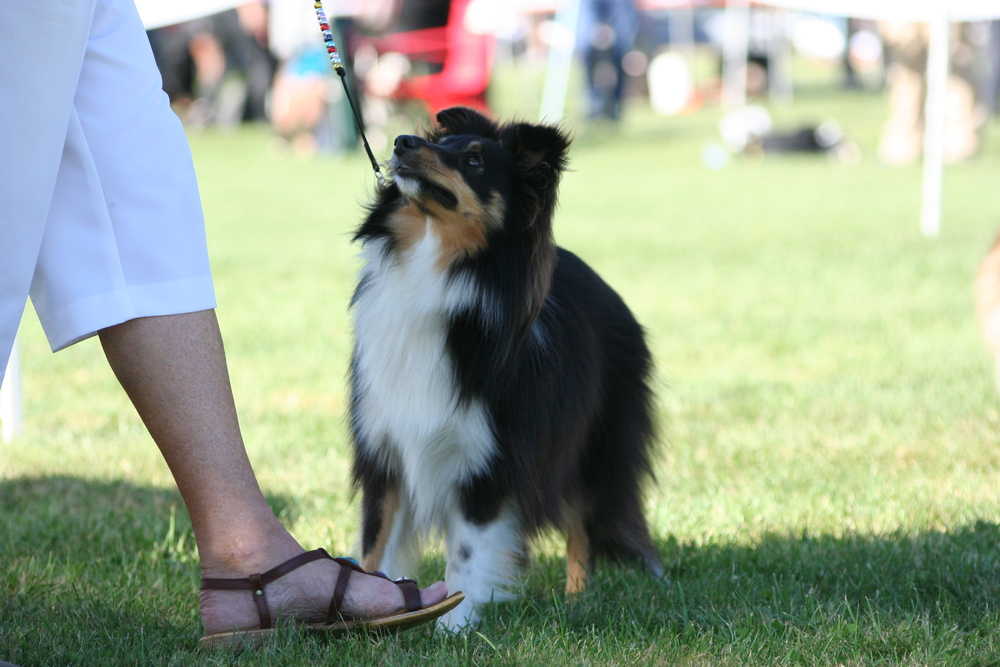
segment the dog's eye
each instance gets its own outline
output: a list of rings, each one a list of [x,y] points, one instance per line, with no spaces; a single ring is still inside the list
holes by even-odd
[[[469,154],[464,157],[464,161],[466,165],[470,167],[477,168],[482,166],[482,160],[480,156],[476,154]]]

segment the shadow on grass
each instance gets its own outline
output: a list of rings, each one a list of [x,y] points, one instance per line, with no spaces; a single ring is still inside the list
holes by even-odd
[[[514,601],[485,608],[482,623],[468,640],[405,636],[391,646],[405,659],[412,641],[417,650],[471,655],[485,664],[539,664],[562,660],[616,665],[615,656],[629,655],[641,664],[713,664],[938,664],[956,659],[959,664],[1000,665],[1000,620],[995,607],[1000,595],[1000,528],[994,523],[980,522],[943,531],[848,536],[768,534],[752,544],[717,541],[700,544],[663,540],[658,545],[668,572],[668,580],[656,580],[642,571],[600,563],[589,588],[574,602],[562,596],[564,561],[555,557],[535,558],[527,571],[523,596]],[[194,655],[199,626],[195,590],[199,571],[190,524],[177,491],[138,486],[125,482],[98,482],[69,477],[43,477],[0,481],[0,658],[23,664],[182,664],[203,661]],[[419,576],[422,582],[438,577],[444,568],[440,558],[428,558]],[[343,644],[332,650],[367,654],[375,649],[363,642]],[[289,499],[270,498],[277,512],[288,516],[294,506]],[[305,643],[292,651],[328,651]]]
[[[551,556],[535,561],[528,575],[525,595],[517,601],[487,610],[485,627],[518,634],[521,628],[557,623],[576,642],[590,638],[623,645],[687,644],[706,651],[751,650],[777,661],[788,659],[784,652],[824,644],[829,663],[910,658],[969,653],[966,664],[1000,665],[1000,661],[974,657],[1000,654],[997,603],[1000,598],[1000,528],[995,524],[982,521],[944,531],[845,536],[768,534],[754,544],[710,543],[697,545],[668,540],[658,544],[668,573],[664,580],[656,580],[646,572],[600,562],[588,590],[576,601],[566,601],[562,595],[564,560]]]
[[[199,574],[196,548],[188,516],[178,491],[137,485],[124,481],[95,481],[61,475],[0,481],[0,619],[0,658],[23,664],[139,664],[144,656],[152,664],[183,646],[193,647],[199,627],[196,592]],[[271,508],[287,517],[293,513],[289,499],[269,497]]]
[[[88,562],[95,558],[108,558],[118,547],[127,546],[129,551],[152,551],[175,557],[195,554],[190,522],[179,493],[175,490],[136,485],[126,481],[98,481],[66,476],[44,476],[0,481],[0,521],[5,537],[5,552],[10,556],[45,553],[54,558]],[[277,515],[294,520],[294,505],[290,499],[271,495],[267,500]]]

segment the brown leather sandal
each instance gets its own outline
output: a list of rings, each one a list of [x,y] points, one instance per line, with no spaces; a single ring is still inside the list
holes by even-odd
[[[302,623],[307,632],[334,636],[353,631],[392,632],[416,626],[437,618],[460,604],[465,596],[459,591],[433,605],[422,607],[418,587],[412,579],[400,579],[395,581],[403,593],[406,609],[381,616],[355,616],[341,612],[340,608],[350,579],[354,572],[388,578],[380,572],[368,573],[351,559],[331,557],[324,549],[315,549],[298,555],[264,573],[251,575],[246,578],[221,579],[202,578],[200,590],[251,590],[259,614],[260,624],[258,628],[215,633],[201,638],[198,643],[205,648],[259,646],[267,637],[276,631],[271,620],[265,586],[307,563],[322,559],[334,560],[341,566],[325,623]]]

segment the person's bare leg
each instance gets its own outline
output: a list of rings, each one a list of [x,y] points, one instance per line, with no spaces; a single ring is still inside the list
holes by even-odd
[[[268,570],[304,550],[276,518],[262,495],[244,447],[229,379],[222,340],[214,310],[186,314],[137,319],[100,331],[100,340],[112,368],[161,451],[173,475],[190,514],[201,561],[203,577],[239,577]],[[272,611],[303,620],[323,620],[339,566],[328,560],[308,564],[268,586]],[[201,612],[206,633],[259,626],[253,600],[245,591],[202,591]],[[380,615],[403,607],[402,595],[393,583],[373,577],[353,576],[344,600],[345,612]],[[440,582],[420,592],[424,604],[433,604],[446,596],[446,586]]]

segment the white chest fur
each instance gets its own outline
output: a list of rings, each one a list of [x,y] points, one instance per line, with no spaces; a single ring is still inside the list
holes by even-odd
[[[401,473],[417,522],[427,528],[440,526],[444,514],[454,501],[455,485],[484,468],[495,445],[488,413],[478,401],[460,405],[451,363],[446,349],[447,315],[477,298],[476,291],[467,281],[449,279],[437,266],[439,243],[430,227],[422,240],[398,256],[384,254],[382,242],[369,242],[361,253],[366,262],[361,274],[365,284],[353,307],[355,341],[356,423],[366,442],[384,462]]]

